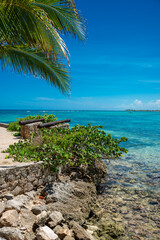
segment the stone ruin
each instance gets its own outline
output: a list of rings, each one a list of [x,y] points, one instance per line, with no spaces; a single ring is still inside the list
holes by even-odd
[[[21,126],[21,138],[22,136],[25,140],[26,139],[30,138],[31,134],[36,133],[38,133],[39,129],[42,128],[46,128],[50,129],[55,128],[70,128],[69,121],[70,123],[70,119],[63,120],[59,121],[50,122],[48,123],[44,123],[44,119],[34,119],[36,120],[32,120],[20,121],[19,123]]]

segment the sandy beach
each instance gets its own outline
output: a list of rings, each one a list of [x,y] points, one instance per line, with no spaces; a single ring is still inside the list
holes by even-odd
[[[10,146],[8,145],[14,144],[14,143],[19,141],[19,138],[18,137],[14,137],[13,134],[14,133],[9,132],[6,128],[0,127],[0,168],[6,166],[17,165],[17,163],[12,161],[14,160],[10,158],[11,159],[5,159],[6,155],[8,154],[6,153],[2,153],[2,151],[7,149]]]

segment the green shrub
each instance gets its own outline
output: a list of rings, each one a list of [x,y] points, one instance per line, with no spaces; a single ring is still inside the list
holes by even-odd
[[[21,118],[14,122],[10,122],[9,125],[8,130],[13,132],[14,131],[18,132],[20,131],[20,127],[19,123],[20,121],[31,120],[36,119],[40,119],[44,118],[44,123],[49,122],[55,121],[58,119],[54,117],[56,116],[52,114],[48,115],[48,114],[41,115],[39,114],[35,116],[29,116],[22,118]]]
[[[36,146],[30,141],[26,141],[24,142],[20,141],[9,147],[7,151],[10,154],[9,157],[13,157],[16,161],[43,161],[45,166],[49,166],[52,170],[56,171],[60,165],[68,165],[78,167],[82,165],[94,166],[95,160],[105,158],[117,158],[121,156],[123,152],[125,153],[128,151],[124,148],[119,146],[120,143],[128,140],[123,137],[120,139],[114,139],[110,134],[106,135],[101,126],[90,126],[92,125],[85,126],[81,126],[77,125],[70,130],[66,129],[55,128],[50,130],[44,129],[41,130],[42,138],[42,144]]]

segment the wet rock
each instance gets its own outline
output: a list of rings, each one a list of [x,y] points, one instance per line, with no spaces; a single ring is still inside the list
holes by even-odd
[[[45,227],[41,227],[37,229],[37,231],[36,236],[37,240],[58,240],[58,236],[56,235],[52,229],[47,226],[43,226]]]
[[[1,218],[0,219],[0,225],[3,227],[11,226],[13,227],[18,225],[18,218],[19,216],[16,210],[9,210],[7,211],[6,211],[3,213]]]
[[[149,202],[149,204],[154,205],[158,204],[158,200],[156,199],[151,199]]]
[[[120,210],[121,213],[123,214],[127,214],[128,212],[128,211],[127,207],[122,207]]]
[[[3,238],[7,239],[8,240],[23,240],[22,234],[21,234],[20,230],[16,229],[18,228],[8,227],[2,227],[4,228],[0,228],[0,237]]]
[[[110,236],[111,237],[116,238],[120,236],[123,236],[124,234],[124,230],[122,226],[117,224],[117,223],[105,221],[105,219],[103,219],[99,225],[99,234],[100,236],[104,236],[106,234]]]
[[[69,224],[73,231],[75,235],[77,240],[92,240],[92,239],[85,229],[80,226],[77,222],[73,221],[72,220]]]
[[[59,224],[63,221],[64,221],[63,215],[60,213],[62,212],[54,211],[49,215],[49,223],[48,223],[51,228],[52,226],[52,228]]]

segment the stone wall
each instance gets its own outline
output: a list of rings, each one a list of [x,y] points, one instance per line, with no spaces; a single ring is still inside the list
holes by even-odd
[[[3,197],[6,193],[10,193],[16,196],[16,195],[24,193],[30,191],[34,189],[36,190],[39,186],[51,183],[51,182],[55,181],[56,177],[56,174],[49,171],[49,169],[43,168],[43,163],[41,162],[37,162],[39,163],[29,163],[18,166],[6,167],[0,169],[0,197]]]
[[[21,125],[21,138],[22,136],[25,140],[26,139],[30,138],[31,134],[36,133],[38,133],[39,129],[38,126],[42,123],[40,122],[35,122],[37,123],[32,123],[24,125]],[[48,129],[59,128],[68,128],[69,130],[70,126],[68,123],[61,123],[63,124],[56,125],[48,128]]]
[[[38,130],[38,126],[42,123],[40,122],[35,122],[37,123],[32,123],[24,125],[21,125],[21,138],[22,136],[25,140],[26,139],[30,138],[30,135],[34,133],[37,133],[39,129]]]

